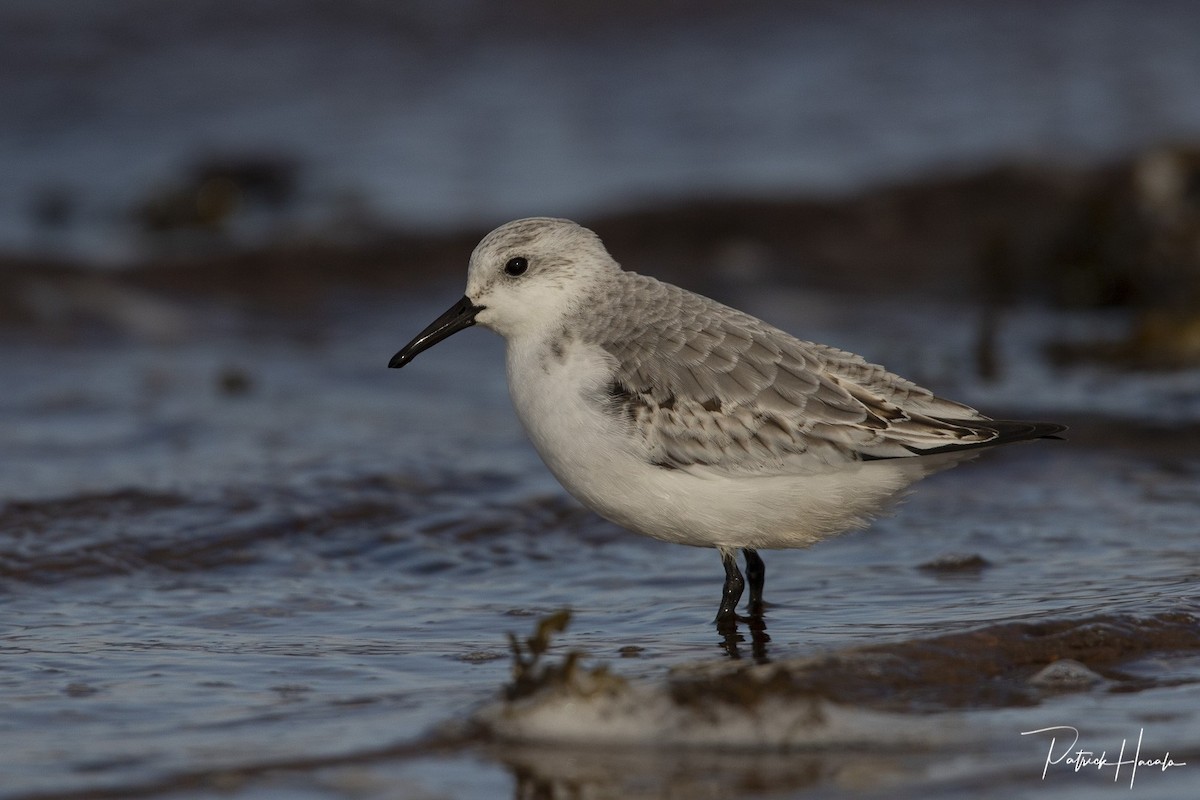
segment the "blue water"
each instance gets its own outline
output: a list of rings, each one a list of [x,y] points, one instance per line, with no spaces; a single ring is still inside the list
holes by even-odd
[[[197,2],[178,7],[127,0],[110,2],[16,0],[0,5],[0,166],[0,249],[49,249],[107,262],[145,253],[133,211],[184,181],[194,162],[228,157],[292,159],[298,171],[292,203],[282,210],[246,208],[227,234],[247,242],[297,233],[342,238],[361,228],[485,226],[528,213],[580,216],[698,196],[785,195],[842,192],[877,183],[1004,162],[1092,163],[1200,134],[1200,52],[1194,46],[1200,11],[1194,3],[1159,0],[1135,4],[1086,0],[981,4],[946,2],[758,3],[733,9],[714,3],[690,3],[673,13],[636,3],[573,3],[568,10],[528,4],[326,2]],[[61,215],[47,226],[34,211],[49,199]]]
[[[1196,754],[1196,688],[1200,667],[1192,651],[1156,652],[1122,668],[1145,678],[1136,694],[1051,695],[1035,707],[961,709],[936,718],[970,733],[970,744],[873,747],[846,762],[841,753],[796,753],[770,761],[713,760],[674,750],[633,765],[567,750],[559,757],[476,739],[438,746],[426,736],[494,701],[511,674],[506,632],[527,636],[543,615],[568,606],[575,617],[551,656],[576,648],[631,681],[662,682],[670,669],[729,660],[712,622],[722,575],[715,553],[637,538],[584,511],[556,486],[524,439],[507,400],[499,339],[482,330],[465,331],[399,372],[384,368],[394,350],[456,296],[449,286],[420,297],[347,297],[312,317],[248,337],[213,315],[196,314],[189,335],[168,344],[126,335],[101,342],[30,335],[0,345],[0,364],[14,387],[0,399],[0,487],[0,703],[0,797],[89,796],[100,789],[159,797],[388,797],[404,791],[467,798],[517,795],[521,786],[567,785],[624,795],[641,785],[691,792],[697,774],[742,786],[749,773],[772,777],[744,796],[835,796],[853,773],[881,791],[948,797],[986,787],[1035,792],[1041,745],[1022,741],[1018,731],[1066,721],[1103,740],[1140,727],[1178,752]],[[1010,382],[992,386],[970,378],[968,338],[944,335],[945,308],[895,307],[890,313],[906,341],[872,329],[881,309],[826,315],[851,324],[807,331],[805,321],[752,305],[792,329],[858,348],[981,406],[1081,422],[1075,440],[1015,447],[928,480],[891,518],[808,551],[767,553],[768,659],[784,661],[861,645],[902,644],[950,632],[1019,622],[1196,612],[1198,463],[1194,449],[1166,434],[1107,436],[1149,414],[1112,415],[1098,395],[1090,411],[1070,392],[1056,409],[1054,373],[1043,365],[1009,370]],[[1090,379],[1154,407],[1155,378],[1091,367],[1062,373],[1064,384]],[[1007,340],[1015,358],[1039,361],[1022,343],[1053,332],[1052,315],[1029,313],[1018,335]],[[1192,774],[1181,770],[1139,780],[1139,796],[1168,797]],[[933,572],[922,565],[956,554],[978,555],[991,566],[960,572]],[[1027,382],[1026,407],[1009,404],[1031,374],[1051,377]],[[994,646],[1007,651],[1022,644],[1000,637]]]

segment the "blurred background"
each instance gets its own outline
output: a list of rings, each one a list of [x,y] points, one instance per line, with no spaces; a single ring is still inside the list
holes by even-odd
[[[0,165],[0,245],[4,317],[36,322],[82,304],[92,317],[122,317],[102,301],[28,290],[29,274],[48,278],[51,265],[119,270],[156,269],[155,286],[170,289],[162,269],[174,262],[178,288],[191,292],[237,281],[239,292],[282,257],[293,281],[393,280],[404,285],[460,262],[476,235],[507,219],[534,214],[570,216],[598,228],[621,259],[640,267],[748,280],[779,280],[810,286],[969,296],[998,304],[1023,295],[1067,305],[1195,304],[1200,194],[1198,9],[1190,2],[836,2],[674,3],[386,2],[379,0],[204,0],[179,6],[140,0],[8,0],[0,5]],[[1177,317],[1146,324],[1151,339],[1184,325],[1188,344],[1151,356],[1158,361],[1194,360],[1200,335]],[[450,238],[446,264],[434,258]]]
[[[528,628],[526,617],[572,604],[584,623],[575,643],[602,657],[636,656],[641,675],[716,653],[706,619],[719,570],[712,554],[638,540],[583,512],[555,486],[525,441],[507,402],[500,341],[479,329],[456,336],[399,373],[384,369],[390,356],[461,294],[468,254],[486,230],[520,215],[568,216],[596,230],[622,264],[738,305],[802,337],[845,347],[989,413],[1033,416],[1072,424],[1070,447],[1017,448],[988,471],[956,470],[884,529],[891,545],[852,536],[826,546],[819,578],[801,567],[812,554],[778,554],[774,658],[845,646],[864,635],[905,640],[953,626],[1055,613],[1087,624],[1120,596],[1144,609],[1180,601],[1200,573],[1194,550],[1200,479],[1200,4],[1186,0],[841,0],[788,2],[469,0],[0,0],[0,601],[9,606],[0,633],[2,796],[189,792],[222,770],[365,756],[382,742],[405,742],[487,697],[507,676],[502,630]],[[497,797],[513,784],[498,761],[457,756],[404,764],[435,788],[456,774],[462,796]],[[875,595],[837,604],[836,576],[857,582],[869,562]],[[345,796],[336,777],[304,776],[305,796]],[[925,564],[972,564],[951,584]],[[1200,704],[1163,699],[1164,712]],[[277,786],[249,781],[245,797]]]
[[[933,175],[962,175],[1001,165],[1095,167],[1168,143],[1186,143],[1200,128],[1193,90],[1200,60],[1192,44],[1200,13],[1188,2],[1019,2],[998,4],[930,2],[756,2],[735,10],[722,3],[516,3],[444,2],[205,0],[180,7],[140,0],[110,2],[7,0],[0,9],[4,57],[2,144],[6,178],[0,192],[0,240],[8,251],[69,254],[109,262],[145,256],[148,243],[189,228],[204,229],[244,245],[295,237],[346,238],[370,228],[447,231],[535,213],[587,216],[700,198],[836,196]]]

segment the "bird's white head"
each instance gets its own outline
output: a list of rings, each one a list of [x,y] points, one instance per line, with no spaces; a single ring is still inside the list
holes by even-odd
[[[582,296],[581,288],[593,283],[602,273],[620,269],[595,233],[569,220],[552,218],[529,218],[510,222],[494,230],[481,240],[470,258],[466,295],[475,305],[483,307],[476,316],[477,322],[507,337],[517,335],[529,329],[555,324]]]
[[[471,255],[465,296],[393,357],[389,366],[398,367],[405,365],[420,352],[456,332],[477,322],[508,338],[537,333],[561,324],[562,318],[587,296],[585,289],[620,269],[595,233],[569,220],[540,217],[517,220],[498,227],[482,239]]]

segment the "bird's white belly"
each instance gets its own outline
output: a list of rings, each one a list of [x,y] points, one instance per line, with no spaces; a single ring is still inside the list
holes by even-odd
[[[563,344],[558,357],[545,348],[509,348],[507,362],[511,395],[521,422],[546,465],[568,491],[596,513],[631,530],[666,541],[700,546],[774,548],[803,547],[846,529],[862,526],[885,505],[887,499],[918,477],[887,462],[848,465],[845,469],[802,475],[729,475],[701,469],[669,469],[651,464],[645,445],[625,427],[623,420],[603,408],[612,365],[601,350],[575,342]]]

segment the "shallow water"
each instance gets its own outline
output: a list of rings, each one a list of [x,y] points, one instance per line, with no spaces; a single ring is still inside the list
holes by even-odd
[[[857,648],[876,647],[878,696],[824,694],[839,707],[814,743],[780,753],[753,747],[735,727],[717,728],[721,751],[670,746],[670,722],[624,717],[631,738],[660,735],[659,747],[629,749],[518,744],[464,725],[511,677],[507,632],[527,637],[541,617],[568,606],[574,615],[548,659],[573,649],[651,692],[697,669],[730,669],[729,649],[711,625],[722,576],[713,552],[667,545],[628,534],[581,509],[556,486],[525,441],[507,401],[499,340],[480,329],[462,333],[399,372],[384,369],[389,356],[458,294],[448,287],[420,298],[336,297],[303,321],[180,308],[190,333],[169,344],[129,337],[12,332],[0,346],[0,369],[11,381],[0,401],[0,605],[0,771],[3,797],[495,797],[500,796],[697,797],[952,796],[989,791],[1009,796],[1088,796],[1110,784],[1113,771],[1040,774],[1047,744],[1019,734],[1050,725],[1075,725],[1085,741],[1112,748],[1144,728],[1147,750],[1169,750],[1190,766],[1138,774],[1137,797],[1178,797],[1200,770],[1200,549],[1200,460],[1196,451],[1200,373],[1124,374],[1088,367],[1056,373],[1036,356],[1039,339],[1107,321],[1020,311],[1003,340],[1009,367],[999,385],[970,378],[970,318],[943,308],[845,306],[815,295],[804,308],[828,302],[827,314],[791,318],[779,292],[743,303],[794,331],[855,349],[983,408],[1076,422],[1071,441],[1017,446],[928,480],[890,518],[807,551],[767,553],[767,641],[733,643],[743,661],[786,665],[826,654],[812,678],[851,691]],[[1031,630],[1013,623],[1066,624],[1074,649],[1103,680],[1065,692],[1028,683],[1042,665],[1030,652]],[[1009,666],[1001,675],[957,682],[948,677],[983,668],[989,647]],[[1154,633],[1165,620],[1179,629],[1172,639]]]

